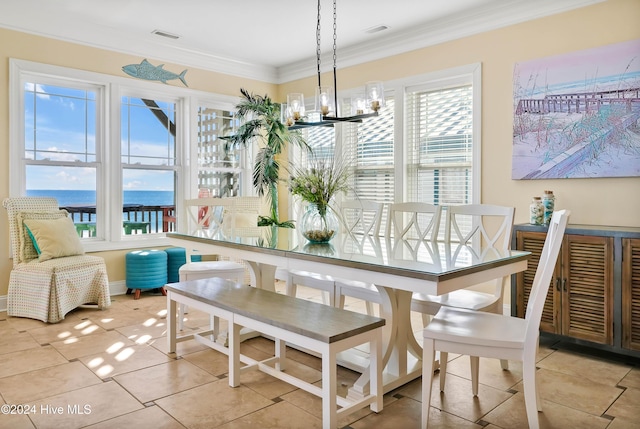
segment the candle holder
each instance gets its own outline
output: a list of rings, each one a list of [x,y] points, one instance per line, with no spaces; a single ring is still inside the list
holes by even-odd
[[[322,116],[335,116],[335,103],[333,89],[332,87],[318,87],[316,90],[316,110],[321,112]]]
[[[371,109],[372,111],[377,112],[380,108],[384,106],[384,89],[382,81],[372,81],[365,84],[365,89],[367,104]]]
[[[287,95],[287,104],[291,112],[294,121],[297,121],[301,119],[301,117],[305,116],[305,112],[304,95],[301,93],[291,93]]]

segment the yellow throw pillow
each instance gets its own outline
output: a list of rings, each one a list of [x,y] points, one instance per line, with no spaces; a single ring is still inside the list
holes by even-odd
[[[23,222],[33,240],[36,251],[39,251],[39,260],[42,262],[50,259],[84,254],[84,249],[75,228],[72,220],[67,217],[56,219],[25,219]]]
[[[24,226],[24,220],[29,219],[47,220],[65,218],[69,215],[66,210],[58,210],[56,211],[41,211],[19,212],[17,216],[17,221],[20,228],[20,233],[18,238],[19,246],[19,262],[27,262],[33,259],[37,259],[39,255],[34,246],[32,239],[29,235],[26,228]]]

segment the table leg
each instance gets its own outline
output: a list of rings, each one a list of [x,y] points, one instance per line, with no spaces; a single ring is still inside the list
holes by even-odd
[[[414,336],[411,326],[411,316],[410,311],[412,292],[397,290],[387,287],[377,286],[380,292],[382,300],[381,305],[381,317],[385,318],[386,324],[383,330],[383,356],[381,365],[383,372],[384,394],[416,378],[421,375],[421,349]],[[348,397],[354,399],[362,398],[368,394],[370,381],[370,371],[368,367],[349,390]]]
[[[263,289],[275,292],[275,273],[277,268],[276,266],[267,264],[250,261],[244,261],[249,265],[252,281],[252,285],[257,288]]]

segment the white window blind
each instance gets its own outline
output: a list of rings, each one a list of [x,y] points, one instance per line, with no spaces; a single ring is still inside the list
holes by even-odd
[[[473,93],[471,84],[455,87],[433,90],[419,90],[407,91],[405,109],[407,129],[407,188],[407,197],[412,201],[426,202],[438,205],[459,204],[467,204],[472,202],[473,122]]]
[[[394,159],[394,126],[395,102],[392,96],[386,95],[385,105],[379,111],[377,117],[365,119],[361,124],[343,124],[344,142],[343,155],[348,162],[354,166],[351,185],[352,189],[346,198],[369,200],[384,203],[390,203],[394,201],[395,182]],[[383,214],[381,232],[386,229],[386,220]]]
[[[379,110],[379,116],[364,120],[361,124],[345,126],[345,159],[353,160],[354,170],[352,187],[355,194],[349,196],[385,203],[391,203],[394,199],[394,113],[395,105],[393,97],[386,97],[385,106]]]

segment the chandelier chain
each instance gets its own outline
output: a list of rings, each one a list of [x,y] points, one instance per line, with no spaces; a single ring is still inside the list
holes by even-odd
[[[319,88],[321,85],[321,27],[321,0],[318,0],[317,13],[317,21],[316,36],[317,46],[316,50],[317,64],[318,86]]]
[[[334,0],[333,3],[333,66],[335,70],[337,63],[337,19],[336,0]]]

